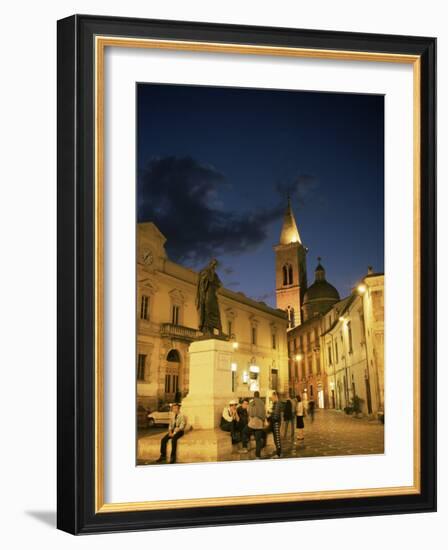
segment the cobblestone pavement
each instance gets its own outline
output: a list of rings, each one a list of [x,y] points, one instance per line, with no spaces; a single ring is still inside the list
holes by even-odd
[[[304,441],[300,441],[282,438],[282,454],[284,458],[293,458],[353,455],[378,454],[384,453],[384,425],[366,418],[357,419],[340,412],[332,410],[317,409],[313,423],[309,417],[305,417]],[[234,445],[232,454],[228,456],[227,460],[232,461],[255,459],[255,442],[252,437],[249,452],[244,454],[240,453],[240,445]],[[271,458],[275,453],[272,434],[268,434],[267,447],[262,451],[262,458]],[[142,465],[154,464],[155,460],[139,460],[137,464]],[[283,425],[280,430],[283,436]]]
[[[286,439],[282,438],[282,453],[285,458],[374,454],[382,454],[384,450],[384,425],[366,418],[354,418],[341,412],[321,409],[316,411],[313,423],[309,417],[305,417],[304,441],[297,441],[291,442],[290,438]],[[246,460],[255,458],[255,444],[252,440],[250,453],[242,454],[235,447],[229,460]],[[263,451],[263,457],[268,458],[274,454],[275,448],[273,444],[272,435],[269,435],[267,447]]]

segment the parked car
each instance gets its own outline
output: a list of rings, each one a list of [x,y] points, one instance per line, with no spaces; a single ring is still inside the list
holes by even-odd
[[[137,427],[140,428],[148,428],[150,424],[149,425],[148,417],[149,409],[145,408],[143,405],[139,404],[137,408]]]
[[[168,425],[170,421],[171,404],[161,406],[158,411],[154,411],[148,414],[147,417],[148,422],[148,426],[163,425]]]

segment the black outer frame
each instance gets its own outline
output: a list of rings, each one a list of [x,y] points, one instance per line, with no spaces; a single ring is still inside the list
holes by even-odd
[[[73,534],[254,523],[436,511],[436,173],[436,39],[432,38],[243,26],[81,15],[75,15],[58,22],[58,109],[58,248],[58,354],[57,411],[58,417],[57,528]],[[94,75],[94,35],[199,41],[419,55],[421,59],[421,379],[421,493],[417,495],[353,498],[304,502],[273,503],[146,511],[103,513],[94,513],[95,464],[94,393]]]

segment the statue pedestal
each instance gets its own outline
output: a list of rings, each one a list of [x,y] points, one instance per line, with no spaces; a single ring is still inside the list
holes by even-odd
[[[219,429],[223,407],[236,395],[232,391],[232,380],[231,361],[233,348],[231,342],[211,338],[211,339],[195,341],[189,347],[190,364],[189,383],[189,393],[182,403],[182,411],[195,431],[200,430]]]
[[[227,341],[211,338],[194,342],[189,346],[190,361],[189,392],[182,402],[182,413],[186,416],[187,426],[191,424],[192,430],[187,430],[184,436],[179,440],[177,450],[177,460],[184,463],[201,462],[214,462],[232,459],[232,446],[230,433],[220,430],[220,422],[223,408],[231,399],[235,399],[236,395],[232,391],[232,380],[231,361],[233,349],[232,344]],[[161,434],[144,436],[139,439],[137,449],[138,459],[152,461],[159,457]]]

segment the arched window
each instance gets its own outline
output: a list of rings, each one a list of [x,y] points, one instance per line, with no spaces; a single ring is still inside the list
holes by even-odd
[[[285,287],[288,283],[288,272],[287,265],[284,265],[282,269],[283,273],[283,284]]]
[[[172,349],[168,352],[167,359],[165,359],[169,362],[173,362],[180,363],[180,361],[181,361],[179,352],[175,349]]]
[[[288,284],[292,285],[293,283],[293,270],[291,265],[289,265],[288,270]]]

